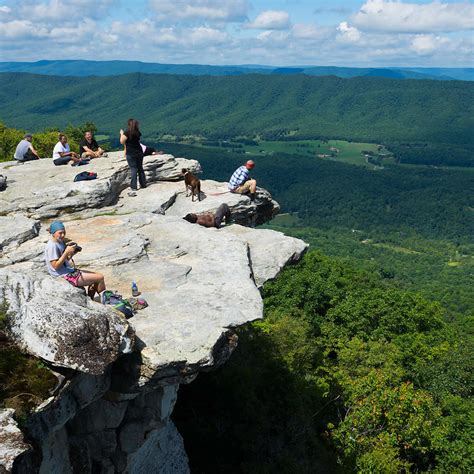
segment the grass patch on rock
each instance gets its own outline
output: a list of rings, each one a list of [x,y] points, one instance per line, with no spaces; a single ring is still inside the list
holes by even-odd
[[[57,379],[40,360],[23,353],[7,338],[6,330],[8,323],[8,306],[4,303],[0,303],[0,408],[15,408],[15,417],[19,420],[25,420],[29,413],[45,399],[50,396],[50,390],[56,385]]]

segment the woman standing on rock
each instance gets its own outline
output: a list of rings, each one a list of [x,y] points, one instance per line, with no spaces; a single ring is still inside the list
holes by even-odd
[[[130,118],[128,121],[128,127],[126,131],[120,130],[120,143],[125,146],[125,153],[128,165],[129,165],[131,173],[131,185],[130,183],[131,191],[127,194],[130,196],[136,196],[137,186],[137,175],[141,188],[146,188],[146,179],[143,167],[143,153],[140,141],[141,133],[139,129],[139,124],[137,120]]]
[[[54,277],[62,277],[72,285],[76,287],[83,287],[88,286],[88,296],[93,300],[96,293],[101,294],[106,288],[104,277],[102,274],[85,270],[77,270],[73,264],[72,258],[76,253],[82,250],[76,243],[72,242],[64,243],[66,232],[64,224],[59,221],[54,221],[50,226],[49,230],[51,237],[46,246],[44,254],[47,267],[49,274]]]

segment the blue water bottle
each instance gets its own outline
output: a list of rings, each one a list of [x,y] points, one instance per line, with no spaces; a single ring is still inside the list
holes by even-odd
[[[138,290],[138,288],[136,282],[132,282],[132,296],[135,297],[139,295],[140,294]]]

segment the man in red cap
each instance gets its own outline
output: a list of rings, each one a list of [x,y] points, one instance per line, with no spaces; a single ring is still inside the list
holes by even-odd
[[[248,194],[252,202],[255,199],[256,187],[257,184],[255,179],[251,179],[250,176],[249,171],[255,167],[254,161],[248,160],[245,164],[241,166],[234,172],[229,181],[228,186],[230,192],[244,194]]]

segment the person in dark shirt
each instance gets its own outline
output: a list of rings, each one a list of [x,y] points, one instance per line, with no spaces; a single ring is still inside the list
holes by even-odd
[[[137,186],[137,176],[141,188],[146,188],[146,179],[143,167],[143,153],[140,141],[141,133],[139,129],[139,122],[131,117],[128,121],[128,127],[126,131],[120,130],[120,142],[125,148],[125,154],[131,173],[131,184],[130,182],[131,191],[127,194],[130,196],[136,196]]]
[[[83,158],[97,158],[103,156],[103,157],[107,156],[103,149],[99,146],[96,140],[95,140],[91,131],[85,131],[84,137],[81,141],[79,145],[79,155]]]

